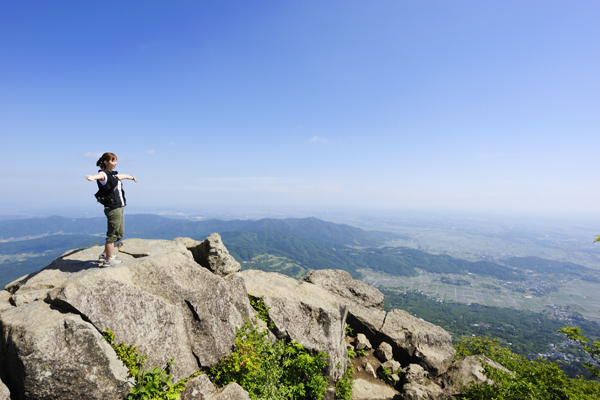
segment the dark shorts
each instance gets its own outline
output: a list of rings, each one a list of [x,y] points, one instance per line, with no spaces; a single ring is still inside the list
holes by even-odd
[[[105,208],[104,212],[107,218],[107,226],[106,241],[110,243],[114,243],[122,239],[124,235],[124,207],[119,207],[117,208]]]

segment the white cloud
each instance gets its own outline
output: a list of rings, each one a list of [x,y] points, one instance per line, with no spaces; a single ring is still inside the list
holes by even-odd
[[[312,142],[325,142],[329,141],[329,139],[320,137],[318,136],[314,136],[309,140]]]
[[[156,153],[156,150],[155,149],[151,149],[147,151],[146,154],[147,154],[151,155]]]
[[[97,152],[93,153],[91,152],[87,152],[82,154],[84,157],[98,159],[102,156],[103,153],[101,152]]]

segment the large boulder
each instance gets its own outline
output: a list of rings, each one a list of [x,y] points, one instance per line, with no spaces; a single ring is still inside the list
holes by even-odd
[[[484,373],[483,363],[487,364],[492,367],[512,375],[513,373],[500,364],[483,355],[472,355],[456,361],[449,367],[442,380],[445,392],[449,394],[459,394],[465,386],[468,386],[473,383],[480,385],[485,384],[493,385],[495,382],[487,377]]]
[[[320,287],[336,295],[346,299],[352,303],[363,307],[383,309],[384,300],[384,296],[378,289],[359,280],[354,279],[350,273],[342,270],[334,270],[326,269],[324,270],[315,270],[308,272],[305,276],[301,278],[301,281],[308,282]]]
[[[338,301],[348,304],[349,308],[348,313],[347,322],[356,332],[360,332],[364,334],[371,340],[376,339],[383,324],[387,313],[383,310],[384,296],[379,290],[359,280],[353,279],[351,275],[347,272],[342,270],[331,270],[330,269],[309,271],[300,281],[309,282],[324,289],[340,299]]]
[[[225,279],[200,266],[182,243],[173,241],[129,239],[122,242],[118,249],[118,256],[123,262],[112,268],[100,268],[98,257],[103,248],[97,247],[67,252],[42,270],[11,283],[0,294],[0,328],[6,338],[0,345],[0,357],[8,360],[0,371],[0,377],[8,376],[7,386],[28,393],[37,389],[38,381],[63,393],[56,398],[72,398],[59,385],[70,386],[89,378],[79,376],[86,373],[86,368],[76,363],[80,375],[62,371],[69,365],[57,359],[48,373],[36,381],[36,374],[24,368],[14,368],[12,363],[23,363],[18,356],[29,352],[28,341],[11,339],[18,332],[11,326],[16,321],[26,321],[30,316],[30,307],[36,310],[47,308],[44,312],[36,311],[37,325],[21,323],[19,337],[42,336],[50,332],[50,328],[38,334],[35,327],[44,327],[47,319],[59,325],[63,319],[84,324],[86,328],[78,328],[77,332],[98,338],[107,327],[116,335],[116,342],[134,343],[141,353],[150,355],[143,368],[164,367],[173,356],[176,362],[171,368],[175,381],[184,378],[204,367],[213,366],[233,349],[235,328],[256,314],[250,305],[242,276],[234,274]],[[83,398],[111,398],[123,388],[122,377],[104,379],[99,371],[98,395],[94,391],[94,382],[90,383],[90,391]],[[92,368],[98,357],[86,357],[87,352],[98,353],[91,345],[79,340],[67,339],[79,363]],[[55,355],[46,346],[36,349],[40,353],[31,359],[54,359]],[[101,346],[116,359],[112,348],[101,339]]]
[[[394,358],[401,361],[419,364],[434,377],[438,376],[446,371],[456,353],[453,346],[450,334],[440,327],[412,316],[407,311],[394,309],[387,313],[384,324],[380,332],[385,342],[390,343],[399,356]]]
[[[234,382],[230,383],[220,390],[216,388],[205,374],[203,374],[189,380],[186,385],[185,390],[180,395],[180,400],[250,400],[249,394],[241,386]]]
[[[97,329],[78,315],[71,314],[41,301],[35,301],[29,304],[7,310],[2,313],[2,343],[5,360],[4,364],[8,384],[11,388],[14,399],[124,399],[131,387],[127,370],[108,343],[103,340]]]
[[[271,273],[255,270],[241,271],[249,295],[262,299],[269,310],[269,317],[273,324],[273,331],[278,338],[295,341],[303,345],[308,351],[315,352],[324,351],[330,355],[329,365],[327,373],[336,381],[343,376],[347,362],[347,348],[344,340],[347,310],[347,305],[325,290],[307,282],[299,281],[278,273]]]
[[[182,243],[191,253],[195,261],[203,267],[220,276],[226,276],[233,273],[239,272],[241,268],[240,264],[229,253],[224,245],[220,236],[218,233],[213,233],[206,238],[203,242],[194,241],[188,238],[179,238],[175,239],[178,243]]]
[[[390,400],[396,398],[398,392],[397,392],[390,386],[380,381],[360,379],[355,379],[352,392],[352,400]]]
[[[10,392],[7,386],[1,381],[0,382],[0,400],[11,400]]]

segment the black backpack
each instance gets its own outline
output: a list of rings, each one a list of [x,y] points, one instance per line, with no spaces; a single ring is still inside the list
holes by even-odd
[[[102,185],[99,180],[97,182],[99,190],[95,194],[97,201],[106,207],[118,207],[126,205],[124,204],[120,204],[118,193],[118,178],[115,176],[119,173],[116,171],[101,171],[107,175],[107,181],[105,185]],[[124,191],[121,187],[124,202],[125,200]]]

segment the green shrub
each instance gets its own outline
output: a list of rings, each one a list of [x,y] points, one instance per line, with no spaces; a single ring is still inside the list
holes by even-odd
[[[328,380],[323,374],[327,364],[327,354],[323,352],[313,356],[308,353],[301,344],[294,342],[286,343],[282,341],[270,342],[267,337],[268,331],[260,331],[257,325],[252,322],[247,322],[236,332],[235,350],[226,358],[220,359],[219,363],[208,372],[209,376],[215,385],[222,387],[231,382],[236,382],[248,392],[251,399],[299,399],[322,399],[326,391]]]
[[[272,330],[273,325],[269,318],[268,312],[270,307],[267,307],[262,299],[249,295],[249,301],[251,305],[257,312],[260,319]]]
[[[351,378],[352,374],[354,373],[353,369],[352,364],[349,363],[344,374],[343,378],[337,381],[335,385],[335,396],[337,399],[350,400],[352,397],[352,390],[354,382]]]
[[[484,369],[486,376],[496,382],[494,386],[485,384],[480,386],[475,384],[465,387],[462,398],[472,400],[499,400],[503,399],[520,400],[530,399],[569,400],[596,400],[600,398],[600,383],[581,379],[570,379],[560,369],[557,364],[543,360],[530,361],[513,353],[499,345],[499,341],[486,338],[476,337],[464,339],[455,347],[460,358],[470,355],[483,354],[504,366],[511,371],[513,375],[494,368],[484,363]]]
[[[189,378],[184,379],[175,384],[172,381],[172,374],[166,372],[174,363],[174,358],[169,361],[165,369],[155,367],[146,371],[141,369],[144,363],[147,359],[149,355],[140,355],[138,348],[131,343],[128,347],[124,342],[114,343],[115,335],[108,328],[102,333],[102,337],[113,347],[117,356],[128,369],[131,376],[135,378],[136,383],[128,395],[128,400],[179,400],[179,395],[185,388],[185,384]]]
[[[354,350],[350,349],[348,349],[347,352],[347,358],[349,359],[353,359],[357,357],[356,352]]]
[[[346,324],[345,331],[345,335],[349,336],[354,337],[354,331],[349,324]]]

